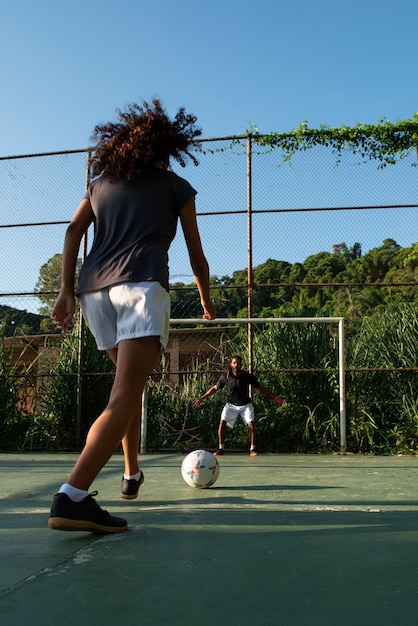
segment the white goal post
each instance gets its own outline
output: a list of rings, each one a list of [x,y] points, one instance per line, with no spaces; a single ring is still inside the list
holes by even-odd
[[[339,394],[339,413],[340,435],[340,454],[346,454],[346,412],[345,389],[345,350],[344,321],[343,317],[287,317],[283,318],[217,318],[213,320],[207,320],[202,318],[192,319],[170,319],[170,324],[183,325],[203,325],[234,324],[287,323],[319,323],[334,324],[338,325],[338,372]],[[147,424],[147,395],[145,390],[142,399],[141,440],[140,451],[141,455],[146,452]]]

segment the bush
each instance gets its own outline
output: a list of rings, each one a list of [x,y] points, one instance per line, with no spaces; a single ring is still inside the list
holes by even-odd
[[[83,358],[81,384],[79,389],[78,368],[78,331],[76,327],[73,333],[65,336],[62,341],[59,358],[51,367],[53,376],[45,381],[42,393],[39,394],[33,437],[36,446],[54,450],[79,450],[83,445],[89,428],[107,404],[113,379],[114,366],[106,354],[98,351],[93,337],[87,328],[83,338]],[[80,411],[77,410],[78,393],[81,400]]]
[[[327,324],[261,323],[253,326],[253,369],[261,384],[285,397],[286,405],[281,407],[255,389],[253,394],[259,446],[263,452],[332,452],[339,449],[339,428],[338,343],[335,326]],[[346,355],[347,449],[352,452],[373,453],[416,453],[418,445],[418,392],[417,355],[418,315],[413,306],[405,304],[387,309],[361,321],[346,325]],[[106,354],[98,352],[90,332],[86,330],[83,341],[83,369],[80,411],[77,411],[78,334],[65,336],[56,364],[51,364],[51,374],[38,389],[37,409],[31,415],[23,408],[24,384],[10,352],[2,350],[0,377],[0,432],[2,447],[74,450],[82,446],[89,427],[107,403],[113,379],[113,366]],[[247,328],[240,327],[233,339],[225,338],[214,355],[216,374],[213,359],[203,363],[190,363],[190,373],[180,374],[178,382],[173,383],[166,368],[149,378],[147,443],[149,450],[176,450],[186,452],[199,447],[216,448],[218,424],[226,395],[221,390],[196,409],[191,402],[215,383],[221,371],[226,370],[228,356],[240,353],[246,368],[247,356]],[[235,429],[227,431],[226,447],[238,450],[248,449],[248,433],[238,420]]]
[[[14,349],[14,339],[8,348],[6,348],[2,337],[0,348],[0,435],[1,449],[14,450],[21,448],[26,436],[26,433],[30,423],[30,417],[25,407],[26,392],[25,383],[25,371],[26,369],[22,363],[16,363],[13,355]]]
[[[371,452],[416,452],[418,444],[418,372],[412,370],[418,367],[417,337],[418,333],[418,315],[413,305],[401,305],[395,308],[390,308],[363,321],[357,335],[352,338],[348,346],[347,357],[350,367],[363,368],[370,368],[370,371],[347,373],[347,409],[350,439],[354,451]],[[407,371],[399,372],[395,368],[406,368]]]

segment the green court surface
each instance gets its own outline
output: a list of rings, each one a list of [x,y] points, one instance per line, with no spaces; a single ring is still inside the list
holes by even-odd
[[[46,525],[53,494],[65,479],[76,455],[0,454],[0,625],[79,625],[229,625],[323,626],[328,625],[418,625],[418,458],[412,457],[261,455],[255,459],[243,454],[230,454],[220,458],[220,476],[211,489],[194,489],[185,484],[179,472],[183,455],[147,455],[140,458],[145,480],[137,500],[125,501],[119,495],[123,458],[115,454],[91,488],[100,491],[96,501],[113,513],[127,518],[131,528],[125,533],[100,536],[87,533],[52,531]]]

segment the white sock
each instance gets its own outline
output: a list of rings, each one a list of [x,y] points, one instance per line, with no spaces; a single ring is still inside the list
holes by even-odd
[[[224,449],[224,444],[219,444],[219,449]]]
[[[124,474],[124,479],[127,480],[140,480],[141,475],[142,473],[140,469],[136,474],[132,475],[128,475]]]
[[[79,502],[88,496],[88,491],[80,489],[74,487],[68,483],[64,483],[60,488],[58,493],[65,493],[71,500],[75,502]]]

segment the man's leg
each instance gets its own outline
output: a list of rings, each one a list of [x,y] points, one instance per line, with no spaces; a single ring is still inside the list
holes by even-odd
[[[250,421],[248,425],[248,427],[250,435],[250,443],[251,449],[255,448],[256,442],[256,430],[255,423],[252,421]]]
[[[224,415],[226,411],[226,405],[222,412],[221,417],[218,428],[218,450],[214,453],[216,457],[217,456],[223,456],[225,453],[225,447],[224,447],[226,435],[226,428],[227,424],[224,418]]]
[[[249,429],[250,439],[250,456],[258,456],[259,454],[256,448],[256,429],[254,417],[254,407],[251,402],[242,408],[241,416],[244,422]]]
[[[224,446],[226,431],[226,422],[222,419],[221,419],[219,424],[218,431],[218,447],[217,451],[215,451],[214,455],[217,456],[222,456],[225,454],[225,450]]]
[[[224,446],[225,442],[226,434],[226,423],[225,421],[221,419],[219,424],[218,433],[218,440],[219,446],[220,448]]]

